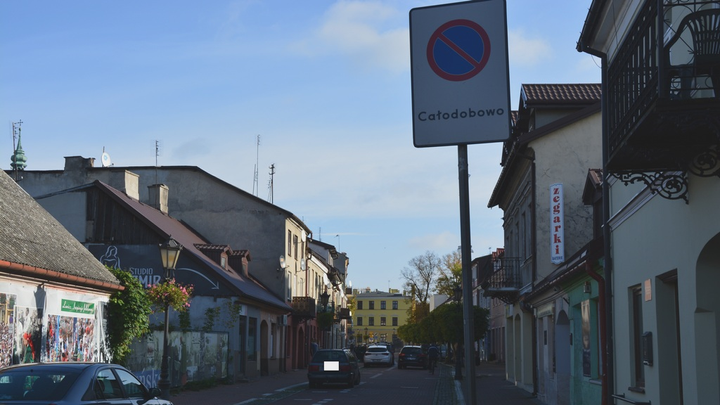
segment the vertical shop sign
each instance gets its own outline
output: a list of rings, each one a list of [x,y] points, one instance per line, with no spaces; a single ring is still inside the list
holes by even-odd
[[[559,264],[565,261],[564,246],[564,221],[563,198],[563,186],[561,182],[550,186],[550,225],[551,231],[550,235],[551,239],[551,262],[554,264]]]

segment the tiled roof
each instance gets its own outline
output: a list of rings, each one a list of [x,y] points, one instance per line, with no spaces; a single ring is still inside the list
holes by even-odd
[[[221,278],[243,296],[252,299],[256,300],[288,312],[292,310],[290,306],[252,278],[247,278],[235,272],[225,272],[221,267],[202,252],[201,248],[222,249],[228,248],[228,245],[209,244],[199,235],[194,232],[178,220],[163,213],[151,206],[140,202],[128,196],[122,192],[100,181],[96,180],[93,184],[115,198],[116,201],[135,213],[156,230],[165,239],[172,237],[184,247],[183,254],[191,254],[215,272],[215,275]]]
[[[19,186],[4,171],[0,171],[0,260],[15,264],[29,266],[70,276],[119,286],[119,281],[71,234],[49,213]]]
[[[601,84],[596,83],[592,84],[522,84],[522,95],[523,99],[528,105],[547,104],[591,104],[600,101],[601,95]]]

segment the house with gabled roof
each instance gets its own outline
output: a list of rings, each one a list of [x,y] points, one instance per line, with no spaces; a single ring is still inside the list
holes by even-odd
[[[123,289],[118,280],[48,212],[43,208],[4,172],[0,172],[0,341],[0,368],[13,364],[43,361],[111,361],[105,337],[105,307],[112,293]]]
[[[570,342],[573,308],[569,308],[566,293],[561,288],[537,289],[565,270],[568,261],[593,238],[592,209],[584,204],[582,200],[588,169],[599,167],[601,162],[601,141],[600,84],[524,84],[510,137],[504,144],[501,159],[502,170],[487,207],[498,207],[504,211],[504,250],[490,273],[481,283],[485,295],[503,300],[506,304],[506,335],[505,356],[507,377],[517,385],[535,394],[545,403],[570,404],[571,344],[582,348],[582,342]],[[582,337],[574,334],[575,341]]]
[[[319,293],[302,287],[307,286],[309,251],[307,245],[313,234],[307,225],[293,213],[230,184],[194,166],[171,166],[95,167],[93,158],[71,156],[65,158],[64,170],[36,171],[24,170],[21,185],[32,197],[83,185],[98,180],[151,205],[157,205],[164,190],[154,188],[154,184],[165,184],[171,191],[163,200],[165,205],[160,208],[199,232],[210,241],[238,246],[252,252],[252,266],[249,272],[268,289],[292,306],[293,312],[278,325],[286,347],[284,357],[277,357],[268,362],[268,373],[276,369],[282,371],[306,366],[304,354],[310,350],[308,337],[315,327]]]
[[[174,387],[196,379],[252,377],[275,372],[279,369],[278,359],[285,359],[285,347],[279,330],[284,318],[290,314],[292,307],[252,276],[248,270],[252,260],[249,250],[234,249],[228,244],[212,243],[187,225],[164,212],[102,182],[97,180],[89,184],[35,197],[38,201],[62,223],[102,262],[129,271],[145,285],[155,284],[165,279],[165,271],[162,267],[158,246],[172,238],[183,247],[174,274],[168,275],[181,283],[193,285],[194,291],[188,317],[181,321],[179,314],[171,310],[170,324],[172,329],[171,344],[174,362],[171,368],[171,382]],[[161,346],[156,338],[151,344],[155,346],[152,363],[142,356],[134,362],[132,358],[127,365],[153,386],[159,373]],[[206,337],[201,339],[210,342],[210,336],[214,336],[212,342],[195,348],[192,343],[204,333]],[[155,187],[160,196],[160,207],[167,205],[162,196],[167,195],[165,185]],[[202,360],[207,357],[213,360],[208,364]],[[209,352],[201,355],[197,351],[201,349]],[[155,323],[164,322],[158,318]]]

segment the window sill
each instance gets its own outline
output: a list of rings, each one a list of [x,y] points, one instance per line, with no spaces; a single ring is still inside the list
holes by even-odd
[[[643,387],[637,387],[631,386],[627,388],[629,389],[628,390],[632,392],[639,393],[645,394],[645,388]]]

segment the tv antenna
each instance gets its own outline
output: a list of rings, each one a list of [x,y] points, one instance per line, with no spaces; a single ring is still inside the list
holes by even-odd
[[[259,157],[260,135],[258,134],[256,138],[256,163],[254,167],[253,182],[253,195],[258,196],[259,189],[258,182],[258,177]]]
[[[270,178],[268,186],[269,190],[269,202],[274,204],[273,186],[275,170],[275,166],[273,162],[269,168],[270,168]]]

